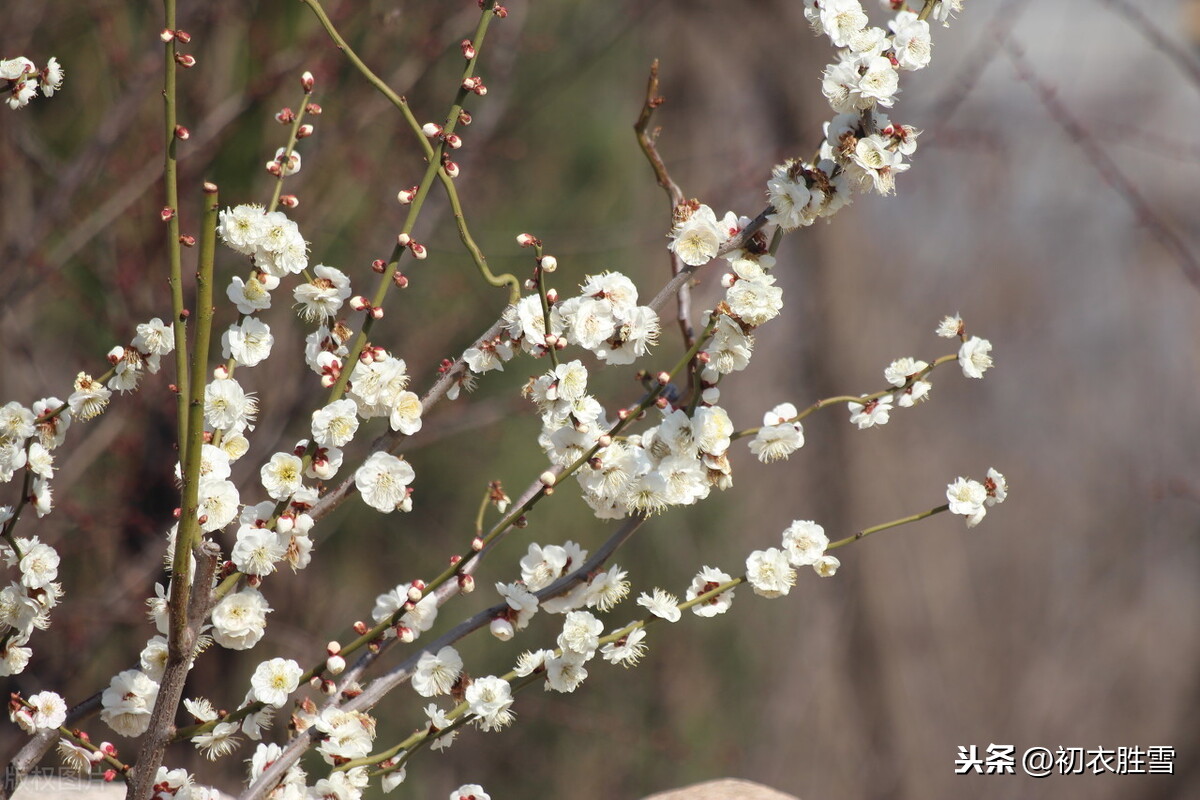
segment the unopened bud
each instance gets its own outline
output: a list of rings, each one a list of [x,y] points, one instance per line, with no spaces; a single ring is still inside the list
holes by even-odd
[[[393,275],[392,279],[395,286],[401,289],[407,288],[409,282],[406,276],[397,271]]]
[[[655,401],[655,406],[659,409],[666,409],[669,404],[668,400],[664,397],[659,396]]]
[[[558,335],[552,334],[546,334],[544,338],[545,345],[549,348],[555,347],[559,339]]]
[[[346,663],[344,658],[339,655],[331,655],[326,662],[326,669],[333,675],[338,675],[345,669]]]
[[[170,221],[175,215],[175,209],[168,207],[164,207],[160,213],[161,220],[164,222]]]
[[[498,18],[506,18],[508,14],[508,10],[505,6],[498,4],[494,5],[492,10],[494,15]]]
[[[470,39],[464,39],[460,45],[463,57],[469,60],[475,58],[477,53]]]
[[[176,54],[175,59],[178,64],[183,68],[191,68],[197,63],[195,57],[189,54]]]
[[[449,178],[458,178],[460,171],[459,166],[455,161],[446,160],[443,164],[443,168]]]
[[[462,560],[462,556],[457,554],[451,556],[449,560],[449,564],[453,566],[459,564]]]
[[[401,642],[410,643],[415,640],[414,632],[406,626],[402,625],[397,625],[395,629],[397,637]]]
[[[484,546],[484,541],[481,537],[477,536],[472,539],[471,546],[472,551],[477,552],[481,551]]]
[[[551,471],[547,470],[539,476],[539,482],[546,487],[551,487],[555,485],[557,479],[555,474]]]
[[[655,377],[656,380],[659,384],[664,386],[670,383],[670,374],[664,371],[660,371]]]
[[[528,233],[521,233],[516,238],[518,245],[522,247],[527,247],[532,246],[538,242],[537,238]]]
[[[175,32],[175,36],[178,41],[184,44],[190,43],[192,37],[191,37],[189,33],[181,29],[177,29]]]
[[[551,288],[546,291],[546,298],[548,303],[552,305],[558,301],[558,293],[556,289]]]
[[[445,136],[444,140],[447,146],[453,149],[458,149],[462,147],[463,142],[460,136],[452,133]]]
[[[545,255],[540,259],[539,264],[542,270],[547,273],[553,273],[557,268],[557,259],[550,255]]]
[[[118,751],[116,747],[111,742],[105,741],[100,744],[99,749],[103,755],[111,757],[117,757]]]
[[[196,238],[193,236],[188,234],[184,234],[179,236],[179,242],[185,247],[194,247],[196,243]]]
[[[315,130],[313,125],[309,124],[302,124],[297,131],[297,138],[300,139],[311,136]]]
[[[370,302],[364,297],[360,295],[356,295],[350,299],[349,304],[352,309],[358,311],[370,310],[371,306]]]
[[[279,199],[279,204],[289,209],[298,207],[299,203],[299,200],[297,196],[293,194],[287,194],[281,196]]]
[[[168,43],[177,37],[174,31],[168,28],[164,28],[159,35],[160,40],[165,43]]]
[[[710,406],[715,405],[719,402],[720,394],[720,390],[715,385],[702,389],[701,398],[703,403]]]
[[[397,193],[397,198],[400,204],[407,205],[412,203],[418,191],[417,185],[410,188],[402,190]]]
[[[120,346],[117,346],[108,351],[107,358],[110,363],[114,365],[121,360],[125,352],[124,348]]]
[[[276,177],[281,176],[282,172],[281,166],[277,161],[271,160],[264,165],[267,172]]]
[[[427,251],[424,245],[423,245],[414,241],[409,244],[409,248],[415,258],[419,260],[427,258]]]
[[[737,280],[737,276],[731,273],[725,273],[721,276],[720,285],[725,289],[730,289]]]
[[[468,594],[474,591],[475,583],[473,576],[469,574],[465,574],[458,577],[458,585],[462,594]]]
[[[229,371],[226,365],[221,364],[214,368],[213,373],[214,379],[219,380],[226,380],[229,376]]]
[[[372,263],[371,267],[374,272],[381,274],[386,271],[387,264],[384,260],[380,259],[375,259]]]
[[[473,90],[473,92],[478,96],[485,96],[487,93],[487,87],[483,83],[481,79]]]
[[[441,125],[431,122],[422,125],[422,133],[429,138],[434,138],[440,135],[443,129]]]
[[[501,641],[508,641],[513,638],[515,631],[511,621],[503,618],[494,618],[489,625],[489,630],[494,637]]]
[[[313,74],[306,70],[301,77],[301,85],[304,92],[308,93],[312,92],[315,84],[315,80]]]
[[[186,127],[176,124],[174,131],[175,138],[181,141],[185,141],[190,138],[190,133]]]
[[[333,696],[336,692],[336,685],[332,680],[324,679],[321,684],[321,692],[327,696]]]
[[[407,597],[409,602],[416,603],[422,599],[423,593],[422,589],[414,585],[407,590]]]
[[[355,622],[352,627],[352,628],[358,635],[362,635],[366,633],[369,627],[364,622],[360,620]]]
[[[463,80],[461,85],[463,90],[470,91],[475,91],[477,86],[481,85],[481,80],[477,77],[468,77]]]
[[[402,233],[397,236],[397,244],[401,247],[407,247],[412,240],[409,234],[405,233]]]
[[[461,110],[458,116],[458,121],[459,125],[464,126],[469,126],[472,121],[472,117],[470,113],[464,110]]]
[[[597,443],[601,448],[605,448],[610,446],[612,442],[612,436],[606,433],[597,438]]]
[[[384,309],[381,307],[372,307],[369,312],[371,317],[376,320],[381,319],[384,315]]]

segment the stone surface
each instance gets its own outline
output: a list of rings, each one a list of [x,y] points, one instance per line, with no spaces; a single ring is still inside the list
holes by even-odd
[[[799,798],[751,781],[739,779],[718,779],[662,792],[648,796],[643,800],[799,800]]]

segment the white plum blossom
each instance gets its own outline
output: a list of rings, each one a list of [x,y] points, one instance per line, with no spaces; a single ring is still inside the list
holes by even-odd
[[[20,707],[16,711],[10,703],[10,717],[28,733],[33,733],[39,730],[56,729],[64,724],[68,710],[65,702],[61,696],[51,691],[44,691],[30,696],[26,701],[32,708]]]
[[[982,378],[984,373],[993,366],[993,360],[990,354],[992,346],[989,340],[973,336],[961,345],[958,355],[958,360],[965,376],[973,378]]]
[[[284,500],[289,498],[303,486],[303,464],[302,459],[293,453],[279,452],[274,454],[271,458],[260,470],[261,481],[269,497],[275,500]]]
[[[467,784],[461,786],[450,794],[449,800],[491,800],[490,796],[484,791],[483,787],[477,784]]]
[[[793,452],[804,445],[803,425],[798,421],[792,421],[800,414],[792,403],[782,403],[764,414],[762,425],[749,445],[751,451],[763,464],[781,459],[785,459]]]
[[[682,614],[678,607],[679,602],[676,596],[660,588],[655,588],[652,595],[643,592],[637,600],[637,604],[644,607],[654,615],[669,622],[678,622]]]
[[[227,298],[234,303],[239,313],[245,315],[253,314],[259,311],[268,309],[271,305],[271,295],[261,278],[278,281],[258,272],[247,281],[240,277],[233,277],[226,291]]]
[[[959,314],[947,316],[940,322],[935,332],[939,337],[946,338],[959,338],[962,334],[964,329],[963,322]]]
[[[645,653],[647,646],[645,642],[646,633],[644,627],[638,627],[616,641],[610,642],[601,647],[602,658],[610,663],[623,666],[627,668],[635,665]]]
[[[949,512],[966,517],[967,528],[975,527],[987,513],[985,503],[988,498],[988,492],[984,485],[976,481],[959,476],[954,482],[948,485],[946,495],[949,502]]]
[[[850,411],[850,422],[855,424],[860,430],[887,423],[892,409],[893,399],[890,394],[885,396],[861,402],[852,401],[847,404]]]
[[[248,429],[252,430],[258,409],[257,399],[252,395],[246,393],[234,378],[226,378],[209,382],[205,388],[205,420],[215,430],[238,433]]]
[[[324,265],[317,265],[313,270],[315,276],[311,281],[298,284],[293,292],[300,316],[308,322],[324,322],[336,316],[343,303],[351,294],[350,282],[348,277],[338,269]]]
[[[898,68],[902,70],[915,70],[922,69],[930,63],[932,52],[932,41],[928,22],[918,19],[918,14],[907,10],[902,10],[887,24],[892,33],[892,45]]]
[[[546,674],[546,681],[544,687],[546,691],[556,691],[562,693],[571,693],[588,677],[588,671],[584,665],[587,659],[579,653],[564,650],[560,655],[551,655],[545,660]]]
[[[493,676],[486,676],[474,680],[465,690],[464,698],[468,705],[469,712],[476,717],[479,727],[486,732],[503,728],[512,722],[514,715],[510,710],[513,700],[509,683],[501,678]]]
[[[73,418],[82,421],[87,421],[103,413],[111,397],[112,392],[86,373],[81,372],[77,375],[74,385],[74,391],[68,398],[67,402]]]
[[[236,364],[251,367],[255,366],[264,360],[269,356],[274,343],[274,338],[267,324],[253,317],[246,317],[241,322],[231,325],[222,336],[222,357],[227,359],[232,358]]]
[[[363,757],[369,754],[375,735],[375,719],[363,712],[347,711],[334,707],[325,707],[314,723],[314,727],[324,735],[316,750],[331,764],[337,763],[339,759],[346,760]]]
[[[261,593],[255,587],[248,587],[223,598],[214,608],[211,615],[213,638],[219,645],[228,649],[239,650],[251,649],[265,634],[266,614],[272,610]]]
[[[603,623],[588,611],[572,611],[566,614],[562,630],[557,639],[557,645],[565,652],[575,653],[586,660],[594,656],[596,649],[599,645],[599,638],[603,630]]]
[[[985,505],[989,507],[1004,502],[1007,496],[1008,486],[1005,476],[993,468],[989,468],[984,485],[988,495]]]
[[[248,575],[266,576],[275,571],[277,563],[283,560],[286,554],[290,536],[281,540],[281,536],[274,530],[246,525],[242,525],[238,530],[236,542],[230,553],[230,559],[239,570]]]
[[[352,399],[342,398],[312,413],[312,430],[313,438],[321,447],[342,447],[352,440],[359,426],[356,405]]]
[[[436,654],[428,651],[422,653],[411,679],[413,689],[422,697],[432,697],[448,694],[462,673],[463,662],[457,651],[451,646],[447,645],[439,650]]]
[[[293,659],[273,658],[258,665],[251,679],[252,695],[254,699],[281,709],[287,702],[288,696],[297,689],[303,670]]]
[[[198,514],[201,519],[201,530],[207,534],[220,529],[235,519],[238,515],[240,499],[236,486],[231,481],[208,477],[200,480],[198,490]]]
[[[159,685],[139,670],[126,670],[113,677],[108,687],[104,690],[101,700],[102,707],[101,718],[107,725],[120,735],[132,738],[142,735],[149,727],[152,710],[159,691]]]
[[[699,596],[733,580],[732,576],[719,569],[704,566],[694,578],[685,595],[687,601],[695,600]],[[692,612],[698,616],[705,617],[712,617],[726,612],[731,606],[735,594],[732,588],[691,607]]]
[[[409,462],[383,451],[376,451],[355,472],[355,483],[364,502],[383,513],[388,513],[398,509],[406,511],[411,508],[411,499],[408,494],[408,486],[415,477],[415,473]]]
[[[770,548],[766,550],[755,550],[746,560],[746,579],[756,594],[766,598],[775,598],[788,594],[796,579],[796,574],[788,560],[787,554],[777,548]]]
[[[675,223],[669,236],[672,240],[668,246],[680,259],[683,263],[693,267],[703,265],[717,256],[720,246],[730,238],[731,228],[737,229],[736,215],[729,214],[719,222],[710,206],[693,202],[676,208],[676,216]]]
[[[833,556],[829,555],[823,555],[812,563],[812,567],[819,577],[833,577],[840,566],[840,560]]]
[[[791,525],[784,531],[782,544],[790,564],[796,567],[814,564],[825,552],[829,544],[829,540],[822,526],[812,521],[793,521]]]

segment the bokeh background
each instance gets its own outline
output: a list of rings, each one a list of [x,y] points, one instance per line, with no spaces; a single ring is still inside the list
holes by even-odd
[[[939,504],[948,481],[995,466],[1010,478],[1011,498],[972,530],[947,515],[871,538],[839,553],[844,567],[832,581],[805,574],[787,598],[767,602],[743,590],[727,616],[652,628],[648,658],[633,672],[599,666],[574,695],[520,694],[517,725],[502,734],[465,733],[448,753],[420,755],[395,797],[443,797],[462,782],[479,781],[497,798],[631,798],[710,777],[748,776],[805,798],[1183,798],[1200,796],[1200,523],[1197,234],[1200,5],[1193,0],[1012,2],[972,3],[947,31],[936,27],[933,67],[906,76],[893,118],[923,130],[913,169],[899,178],[897,198],[870,197],[783,242],[777,272],[789,313],[761,330],[752,367],[723,386],[722,402],[743,428],[776,403],[877,390],[889,360],[950,352],[932,330],[943,314],[961,312],[971,332],[993,340],[997,367],[981,382],[941,370],[928,403],[860,433],[837,407],[809,419],[804,450],[767,469],[736,445],[734,490],[652,520],[618,556],[640,591],[659,585],[680,593],[703,563],[735,571],[750,549],[770,546],[792,519],[818,519],[834,537]],[[472,105],[458,183],[472,230],[494,268],[527,274],[532,264],[513,236],[530,230],[560,259],[555,281],[565,296],[589,273],[611,268],[632,275],[648,298],[666,279],[669,208],[632,136],[651,60],[662,60],[661,154],[683,190],[722,211],[757,214],[770,165],[814,150],[827,111],[818,78],[832,51],[805,27],[800,0],[560,2],[513,5],[487,38],[482,73],[491,91]],[[161,185],[160,9],[116,0],[56,1],[6,7],[0,56],[59,57],[68,72],[62,95],[0,116],[0,401],[67,395],[77,370],[100,371],[104,353],[150,316],[168,316]],[[195,229],[202,179],[217,181],[225,203],[266,201],[270,185],[262,166],[285,138],[272,113],[299,100],[298,73],[313,70],[324,112],[301,149],[305,168],[288,183],[314,261],[341,267],[365,290],[372,258],[386,256],[403,215],[393,195],[419,179],[420,155],[395,111],[350,70],[302,4],[277,0],[182,3],[178,20],[200,65],[181,75],[183,225]],[[500,479],[514,496],[544,467],[518,387],[544,366],[523,360],[485,381],[468,401],[441,405],[403,451],[418,471],[416,511],[403,517],[372,515],[354,498],[323,522],[313,566],[266,583],[273,613],[267,639],[251,656],[212,651],[196,670],[187,690],[233,708],[257,660],[280,655],[307,662],[397,582],[432,574],[467,543],[485,482]],[[79,702],[130,665],[152,629],[144,619],[173,505],[172,403],[163,374],[73,433],[59,456],[55,514],[21,525],[61,550],[66,598],[24,675],[4,681],[6,691],[54,688]],[[439,196],[415,231],[432,252],[391,307],[378,339],[407,359],[418,391],[498,315],[505,298],[473,275]],[[442,117],[460,73],[458,43],[474,29],[475,3],[341,1],[328,8],[350,43],[427,120]],[[268,364],[239,374],[263,401],[254,448],[236,472],[253,498],[259,462],[301,436],[319,394],[300,357],[299,330],[283,294],[267,316],[279,342]],[[959,746],[1175,747],[1173,776],[955,776]],[[442,627],[492,601],[491,582],[511,579],[529,541],[599,544],[610,531],[563,490],[483,565],[477,594],[443,609]],[[539,617],[526,636],[508,644],[473,639],[462,646],[471,673],[506,672],[519,650],[552,641],[556,620]],[[382,744],[420,725],[419,698],[403,691],[378,708]],[[167,759],[233,792],[249,750],[209,767],[184,746]],[[611,408],[636,400],[637,384],[614,371],[597,385]],[[681,347],[669,324],[653,368],[673,363]],[[717,297],[715,268],[695,287],[697,311]],[[0,729],[0,751],[13,751],[23,738],[13,725]],[[247,265],[222,251],[218,267],[225,281]],[[85,724],[97,741],[111,735],[95,718]]]

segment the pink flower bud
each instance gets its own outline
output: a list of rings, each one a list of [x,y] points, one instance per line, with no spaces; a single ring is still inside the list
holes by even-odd
[[[271,174],[276,177],[279,177],[282,173],[282,169],[279,163],[273,160],[265,163],[265,169]]]
[[[177,29],[175,32],[175,36],[178,41],[184,44],[190,43],[192,37],[191,37],[189,33],[181,29]]]
[[[299,139],[306,138],[314,133],[314,126],[310,124],[302,124],[297,132],[297,138]]]
[[[463,90],[470,91],[476,91],[477,86],[481,85],[481,80],[477,77],[468,77],[463,80],[461,85]]]
[[[301,85],[304,92],[308,93],[312,93],[315,83],[314,75],[309,71],[305,71],[301,77]]]
[[[297,196],[293,194],[287,194],[280,196],[279,201],[280,205],[290,209],[295,208],[299,205],[299,200]]]
[[[458,582],[461,594],[468,594],[474,591],[475,583],[473,576],[469,574],[465,574],[458,577]]]
[[[173,208],[165,207],[161,210],[160,215],[162,222],[167,222],[174,218],[176,212]]]
[[[368,626],[364,622],[360,620],[355,622],[352,627],[356,634],[361,635],[365,634],[368,630]]]
[[[186,127],[176,124],[174,131],[175,138],[182,141],[185,141],[190,138],[190,133]]]
[[[493,8],[493,14],[498,18],[506,18],[508,14],[508,10],[504,5],[496,4]]]
[[[381,319],[384,315],[384,309],[381,307],[372,307],[369,312],[371,317],[376,320]]]
[[[558,341],[559,337],[554,334],[546,334],[544,338],[545,345],[548,347],[555,347]]]
[[[318,116],[322,114],[322,109],[320,105],[315,103],[307,103],[306,106],[307,113],[314,116]]]
[[[477,552],[482,551],[484,544],[482,537],[477,536],[472,539],[471,546],[472,551]]]
[[[196,243],[196,238],[193,236],[188,234],[184,234],[179,236],[179,242],[185,247],[194,247]]]
[[[386,271],[387,264],[384,260],[380,259],[375,259],[372,263],[371,267],[374,272],[381,274]]]
[[[445,136],[444,142],[452,149],[459,149],[463,143],[461,137],[453,133]]]
[[[399,272],[393,273],[393,282],[396,287],[402,289],[407,288],[409,282],[406,276]]]
[[[536,244],[537,240],[534,236],[528,233],[521,233],[516,238],[518,245],[522,247],[528,247]]]
[[[178,64],[183,68],[191,68],[197,63],[195,57],[189,54],[176,54],[175,59]]]
[[[441,125],[431,122],[430,122],[423,125],[421,130],[424,135],[429,138],[435,138],[441,135],[443,129]]]
[[[480,79],[477,79],[478,83],[472,91],[478,96],[485,96],[487,93],[487,88]]]
[[[333,681],[327,680],[323,680],[321,684],[321,692],[327,696],[331,696],[336,694],[336,685]]]
[[[207,181],[202,184],[202,189],[205,194],[216,194],[219,190],[218,186],[214,183]]]
[[[397,236],[397,244],[401,247],[407,247],[412,240],[410,235],[406,233],[402,233]]]
[[[326,374],[321,377],[320,382],[323,388],[330,388],[337,382],[337,378],[330,374]]]
[[[397,193],[397,199],[401,205],[407,205],[412,203],[418,190],[418,187],[414,186],[410,188],[402,190]]]
[[[401,642],[410,643],[416,639],[412,630],[406,626],[398,625],[395,629],[398,638]]]
[[[661,385],[666,386],[670,381],[670,376],[668,372],[662,371],[657,374],[655,380]]]
[[[165,43],[168,43],[175,39],[176,35],[174,31],[165,27],[159,34],[160,40]]]
[[[117,776],[116,771],[112,769],[107,769],[103,774],[103,780],[106,782],[112,782]]]
[[[469,126],[472,121],[472,117],[470,113],[464,110],[459,112],[458,119],[458,123],[463,126]]]
[[[449,562],[452,566],[456,565],[462,561],[462,556],[457,554],[450,557]]]
[[[450,178],[457,178],[459,174],[459,167],[455,161],[446,160],[443,165],[443,169]]]
[[[551,288],[546,291],[547,302],[552,305],[556,303],[558,299],[558,293],[556,289]]]
[[[468,39],[464,39],[460,45],[463,57],[469,60],[475,58],[477,54],[472,42]]]
[[[289,107],[285,107],[274,115],[275,120],[283,124],[291,124],[295,119],[295,114]]]
[[[409,248],[415,258],[419,260],[425,259],[428,253],[424,245],[414,241],[409,244]]]
[[[350,299],[349,304],[353,310],[360,311],[369,310],[371,307],[370,302],[364,297],[360,295],[356,295]]]
[[[658,397],[655,401],[655,405],[658,409],[662,410],[667,408],[669,404],[668,400],[664,397]]]

